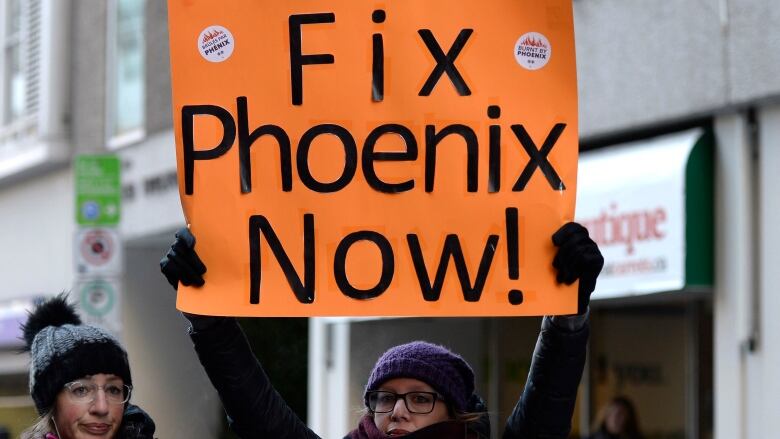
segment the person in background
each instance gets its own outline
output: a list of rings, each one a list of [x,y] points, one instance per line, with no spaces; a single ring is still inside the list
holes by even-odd
[[[129,404],[132,388],[132,379],[126,352],[115,338],[102,329],[92,326],[84,325],[72,305],[68,304],[66,295],[61,294],[40,304],[31,312],[27,321],[22,327],[26,350],[31,356],[29,378],[30,395],[40,416],[36,422],[22,433],[21,439],[152,439],[155,428],[154,422],[142,409]]]
[[[594,432],[588,439],[643,439],[636,410],[633,403],[626,397],[622,396],[618,396],[614,398],[605,406],[601,410],[593,428]]]
[[[462,357],[444,347],[423,341],[415,341],[390,348],[379,358],[368,379],[363,396],[366,412],[356,427],[344,439],[383,439],[402,436],[406,439],[485,439],[490,437],[490,425],[487,409],[475,390],[475,378],[471,367]],[[588,333],[588,304],[604,262],[602,254],[583,226],[568,222],[553,235],[552,240],[558,249],[552,264],[557,271],[557,281],[570,284],[579,279],[578,315],[545,317],[533,356],[527,385],[507,421],[503,439],[563,439],[568,437],[579,382],[583,371]],[[310,439],[320,438],[296,416],[277,392],[252,352],[242,331],[234,318],[200,316],[184,313],[191,323],[190,334],[201,363],[219,394],[234,432],[241,438]],[[179,231],[170,250],[160,262],[162,272],[175,289],[179,284],[203,286],[206,267],[195,252],[195,238],[186,228]]]

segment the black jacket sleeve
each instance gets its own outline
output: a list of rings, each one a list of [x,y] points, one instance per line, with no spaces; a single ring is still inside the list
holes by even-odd
[[[587,341],[590,329],[587,324],[577,331],[569,331],[555,325],[549,317],[544,317],[541,329],[534,352],[526,385],[522,395],[509,418],[503,435],[503,439],[565,439],[569,435],[578,387],[585,363]]]
[[[190,332],[199,359],[212,383],[218,392],[229,419],[231,428],[240,438],[249,439],[271,438],[276,439],[320,439],[296,415],[273,387],[262,367],[254,355],[242,330],[234,318],[225,318],[203,330]]]
[[[125,439],[153,439],[156,426],[152,419],[144,410],[132,404],[127,404],[124,413],[121,426],[116,438]]]

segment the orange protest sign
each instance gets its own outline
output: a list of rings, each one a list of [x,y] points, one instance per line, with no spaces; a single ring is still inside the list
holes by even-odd
[[[169,13],[174,122],[181,197],[185,215],[197,240],[197,251],[208,267],[204,288],[179,288],[178,309],[199,314],[253,316],[375,315],[484,316],[576,313],[576,288],[555,285],[551,234],[574,215],[577,156],[577,95],[571,0],[460,0],[319,1],[237,0],[222,3],[169,0]]]

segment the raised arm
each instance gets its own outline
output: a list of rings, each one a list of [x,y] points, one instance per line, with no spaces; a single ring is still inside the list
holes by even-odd
[[[591,294],[595,288],[596,280],[604,264],[604,260],[597,246],[584,227],[575,223],[567,223],[553,235],[553,244],[559,247],[553,263],[557,273],[557,281],[570,284],[579,279],[578,298],[578,314],[573,316],[548,316],[544,317],[532,360],[528,378],[523,392],[507,422],[503,439],[565,439],[569,435],[578,387],[585,363],[587,342],[589,333],[588,318],[588,308]]]
[[[587,322],[577,332],[564,329],[553,323],[553,318],[545,316],[534,352],[526,385],[520,398],[508,420],[503,439],[566,439],[571,429],[571,420],[576,400],[577,390],[584,367],[586,347],[589,330]]]
[[[241,438],[310,439],[319,438],[296,415],[273,387],[261,365],[254,355],[242,330],[234,318],[201,316],[184,313],[185,317],[191,322],[190,335],[200,361],[213,385],[216,389],[224,406],[232,430]],[[176,235],[176,240],[160,263],[162,272],[175,289],[180,281],[184,285],[202,286],[204,282],[203,275],[207,269],[194,250],[195,238],[187,229],[180,229]]]

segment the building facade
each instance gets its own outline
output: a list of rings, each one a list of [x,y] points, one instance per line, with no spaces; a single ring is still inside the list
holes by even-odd
[[[27,356],[18,354],[17,322],[25,317],[22,309],[38,298],[69,290],[72,299],[78,303],[80,293],[75,287],[77,258],[73,158],[79,154],[117,154],[122,162],[123,200],[119,230],[123,243],[123,271],[117,301],[121,323],[120,336],[129,354],[135,387],[132,400],[150,413],[156,422],[158,437],[215,437],[223,422],[219,401],[197,359],[186,332],[187,323],[175,309],[175,294],[159,273],[158,262],[173,238],[173,232],[184,224],[175,182],[175,154],[171,122],[166,3],[162,1],[119,0],[11,0],[0,3],[0,21],[3,25],[2,124],[0,131],[0,259],[3,280],[0,290],[0,317],[5,338],[0,350],[0,424],[9,427],[13,438],[36,418],[27,390]]]

